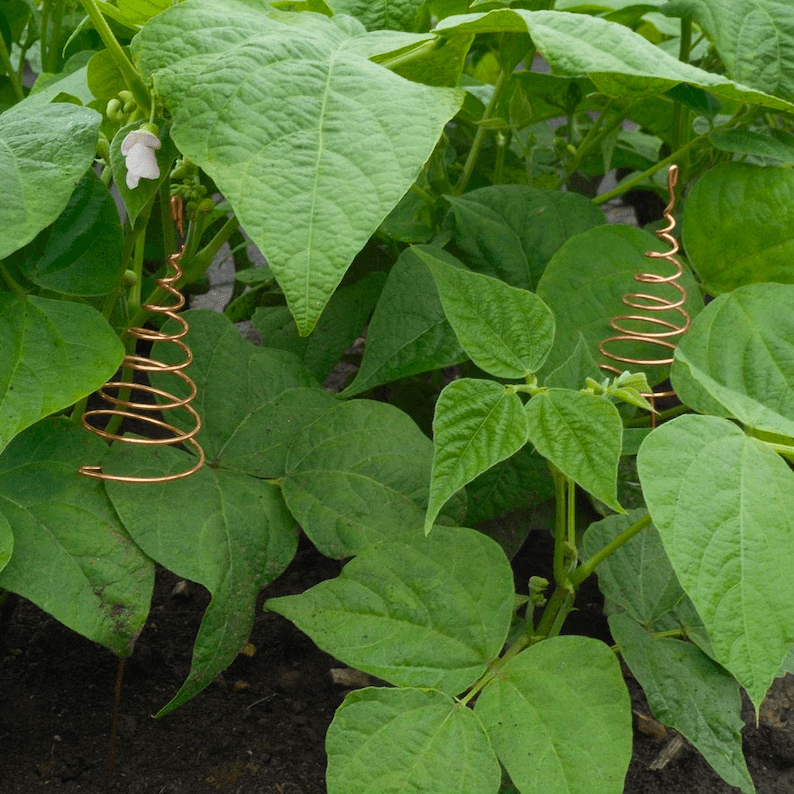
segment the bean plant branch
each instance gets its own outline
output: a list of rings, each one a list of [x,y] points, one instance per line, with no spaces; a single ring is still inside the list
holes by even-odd
[[[12,66],[9,53],[4,40],[0,34],[0,64],[7,73],[16,97],[20,102],[24,97],[24,90],[19,76]]]
[[[149,92],[137,71],[129,59],[116,38],[94,0],[80,0],[88,16],[117,65],[128,88],[131,92],[137,104],[146,114],[150,113],[152,102]]]

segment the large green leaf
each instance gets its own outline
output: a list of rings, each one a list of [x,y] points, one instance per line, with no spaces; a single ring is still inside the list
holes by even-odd
[[[482,675],[490,661],[498,655],[508,634],[515,594],[509,562],[497,543],[477,531],[455,527],[437,527],[428,538],[378,543],[349,562],[338,578],[326,581],[300,594],[269,600],[265,606],[289,618],[321,648],[342,661],[399,686],[433,687],[451,695],[458,694]]]
[[[231,203],[246,232],[264,253],[284,292],[301,334],[309,334],[352,259],[412,184],[434,147],[446,121],[457,111],[463,96],[455,90],[414,84],[367,60],[378,50],[378,39],[348,17],[331,20],[319,14],[280,14],[261,0],[230,0],[222,5],[212,0],[198,0],[169,9],[146,25],[132,43],[136,62],[151,78],[173,117],[172,136],[181,150],[208,172]]]
[[[460,363],[466,356],[455,333],[447,320],[432,276],[424,262],[417,254],[418,248],[412,247],[402,253],[390,272],[368,327],[366,347],[359,371],[355,379],[343,393],[345,397],[353,396],[381,384],[412,375]],[[449,260],[453,258],[437,248],[432,255]]]
[[[694,187],[686,202],[683,223],[683,238],[689,258],[711,294],[726,292],[745,284],[770,281],[794,283],[794,173],[790,168],[760,167],[744,163],[723,163],[705,174]]]
[[[617,659],[607,646],[593,639],[577,636],[558,636],[539,643],[524,651],[499,670],[497,677],[483,689],[474,710],[482,721],[496,752],[521,794],[622,794],[625,776],[632,753],[632,735],[630,702]]]
[[[608,624],[624,660],[641,685],[655,717],[667,726],[677,730],[697,748],[716,772],[730,785],[738,787],[746,794],[754,794],[755,789],[742,752],[741,731],[744,725],[740,715],[742,705],[739,685],[729,674],[694,645],[670,638],[655,638],[626,615],[611,615]]]
[[[192,310],[181,314],[190,327],[185,340],[193,354],[193,362],[186,371],[197,385],[198,394],[192,405],[203,419],[203,426],[197,437],[210,463],[247,472],[260,477],[274,478],[283,475],[287,444],[302,426],[336,401],[317,387],[316,382],[294,355],[285,351],[260,348],[245,340],[226,316],[207,310]],[[182,398],[188,395],[188,386],[171,375],[152,373],[151,379],[154,384]],[[184,360],[183,352],[171,343],[156,343],[152,352],[153,358],[171,364]],[[184,429],[193,429],[193,420],[188,414],[174,410],[168,419]]]
[[[105,485],[115,508],[134,540],[150,557],[178,575],[204,585],[213,595],[195,641],[191,671],[179,691],[157,716],[168,713],[197,694],[235,659],[253,626],[256,598],[261,588],[281,574],[295,555],[298,540],[294,522],[277,489],[267,482],[237,473],[205,466],[187,478],[161,484],[134,484],[111,481]],[[193,458],[171,447],[150,448],[116,443],[102,464],[108,473],[141,476],[157,476],[185,470]]]
[[[378,794],[426,791],[436,794],[495,794],[500,788],[501,771],[481,722],[470,709],[463,707],[447,695],[433,690],[369,688],[351,693],[337,711],[328,731],[326,742],[328,757],[327,785],[329,794]]]
[[[794,8],[785,0],[673,0],[665,5],[664,13],[671,16],[680,16],[694,19],[717,49],[730,77],[737,81],[770,94],[794,101],[794,78],[791,71],[794,66]]]
[[[523,185],[494,185],[469,192],[459,197],[450,197],[456,225],[455,243],[467,265],[475,271],[499,278],[512,286],[534,291],[550,258],[569,237],[606,222],[603,213],[586,198],[575,193],[536,189]]]
[[[483,14],[472,14],[446,18],[437,25],[436,32],[528,32],[539,52],[555,73],[591,77],[601,92],[612,96],[661,94],[681,82],[707,89],[720,98],[789,111],[793,109],[791,102],[734,82],[723,76],[707,72],[678,60],[625,26],[588,15],[553,11],[528,11],[516,9],[499,9]]]
[[[98,388],[114,373],[124,355],[123,346],[105,319],[92,306],[7,293],[0,293],[0,392],[0,452],[14,435],[41,418],[70,405]]]
[[[53,225],[44,230],[29,244],[9,258],[9,262],[40,287],[67,295],[90,296],[105,295],[115,289],[121,274],[124,239],[116,205],[110,193],[93,170],[89,170],[77,186],[66,207]]]
[[[566,362],[574,352],[581,335],[596,363],[638,372],[640,367],[609,359],[600,353],[598,344],[618,333],[609,326],[615,317],[644,313],[628,309],[622,299],[626,294],[638,292],[655,295],[669,302],[677,301],[681,295],[667,284],[639,284],[633,279],[636,274],[651,273],[667,276],[676,272],[669,265],[644,256],[645,252],[669,249],[646,231],[629,226],[611,225],[598,227],[570,238],[552,258],[538,284],[537,293],[553,311],[556,323],[555,343],[544,366],[544,372],[552,372]],[[670,357],[670,351],[644,342],[622,342],[610,343],[607,350],[615,355],[636,360],[658,360]],[[692,276],[686,270],[679,281],[688,293],[686,308],[693,317],[702,309],[702,299]],[[643,367],[651,384],[659,383],[667,376],[669,365]],[[677,312],[653,313],[683,328],[683,320]],[[659,329],[646,324],[631,326],[624,322],[624,327],[643,332]]]
[[[702,622],[675,575],[656,528],[651,524],[614,551],[596,570],[599,586],[606,599],[606,611],[610,614],[626,614],[650,631],[659,632],[681,629],[705,651],[710,653],[710,646],[703,630]],[[635,509],[624,515],[612,515],[592,524],[585,533],[582,545],[585,556],[589,558],[604,548],[645,515],[644,509]]]
[[[289,448],[282,485],[285,501],[303,529],[318,549],[327,556],[341,558],[357,554],[378,540],[421,535],[428,492],[432,459],[432,444],[407,415],[387,404],[364,400],[356,400],[336,406],[305,427]]]
[[[768,283],[748,285],[713,301],[695,321],[676,352],[672,374],[674,385],[683,403],[702,411],[710,405],[704,404],[701,389],[744,424],[757,429],[794,437],[794,320],[791,309],[794,298],[794,285]]]
[[[617,469],[622,447],[622,422],[615,406],[605,398],[572,390],[552,388],[539,392],[526,405],[528,439],[538,451],[563,473],[614,510],[624,512],[617,498]]]
[[[129,537],[108,500],[101,483],[78,474],[77,468],[100,457],[106,448],[100,440],[64,418],[46,420],[18,436],[0,456],[0,511],[14,533],[13,556],[0,574],[0,587],[28,598],[65,625],[122,656],[128,656],[147,618],[154,581],[154,564]]]
[[[360,20],[368,30],[372,31],[385,29],[404,30],[412,31],[420,8],[426,0],[326,0],[327,4],[335,14],[347,14]]]
[[[509,285],[492,277],[482,275],[448,264],[426,250],[417,249],[417,254],[427,265],[434,277],[445,313],[461,344],[476,365],[497,377],[517,379],[525,377],[538,371],[549,353],[554,337],[554,319],[548,307],[533,293]]]
[[[744,435],[736,425],[718,417],[682,416],[654,430],[643,443],[638,454],[638,469],[645,497],[676,575],[704,621],[715,659],[728,669],[746,690],[757,709],[794,640],[794,535],[794,476],[785,462],[762,442]]]
[[[93,110],[66,103],[50,104],[29,104],[26,100],[0,115],[0,182],[3,186],[3,199],[0,217],[0,260],[29,242],[44,228],[54,222],[66,206],[73,191],[93,160],[101,116]]]
[[[429,503],[425,520],[425,530],[429,531],[443,505],[461,488],[476,477],[523,447],[527,439],[527,422],[522,402],[516,393],[493,381],[470,379],[459,379],[449,384],[441,393],[436,405],[434,421],[434,453]]]

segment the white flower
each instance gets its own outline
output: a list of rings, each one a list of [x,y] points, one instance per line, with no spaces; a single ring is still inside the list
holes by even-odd
[[[129,133],[122,143],[121,152],[125,158],[127,171],[126,180],[127,187],[132,190],[137,187],[140,178],[157,179],[160,175],[159,167],[156,160],[155,151],[161,147],[161,142],[157,136],[146,130],[140,129]]]

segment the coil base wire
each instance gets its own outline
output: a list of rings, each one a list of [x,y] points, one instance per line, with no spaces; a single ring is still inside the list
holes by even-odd
[[[650,259],[663,260],[675,270],[672,275],[665,276],[649,272],[636,274],[633,279],[641,284],[660,284],[669,286],[677,293],[670,298],[639,292],[626,293],[621,301],[629,308],[646,314],[633,313],[617,316],[609,324],[616,334],[605,339],[599,345],[599,350],[603,356],[619,363],[639,367],[669,365],[673,362],[672,352],[677,347],[673,341],[685,333],[690,328],[691,318],[685,307],[688,291],[678,282],[683,273],[683,267],[675,257],[681,247],[671,233],[675,227],[675,220],[672,214],[675,204],[675,188],[678,177],[678,167],[672,164],[667,173],[669,200],[663,214],[669,225],[655,233],[659,240],[669,245],[670,249],[664,252],[649,251],[644,254]],[[608,349],[607,345],[640,342],[661,348],[657,358],[639,358],[619,355]],[[656,398],[675,396],[675,391],[669,390],[644,395],[653,405]],[[609,364],[598,364],[602,370],[619,374],[624,370]],[[677,322],[657,316],[665,312],[678,314]],[[638,330],[628,327],[626,323],[633,323],[648,330]]]
[[[102,471],[101,466],[84,466],[79,469],[80,474],[98,479],[137,483],[160,483],[186,478],[200,469],[205,461],[204,451],[195,438],[201,427],[200,417],[191,404],[197,393],[196,384],[183,370],[192,362],[192,353],[183,340],[189,329],[188,323],[177,312],[185,306],[184,297],[175,285],[183,275],[179,262],[185,250],[184,243],[179,251],[167,257],[167,274],[156,283],[175,300],[171,305],[143,305],[145,311],[175,320],[181,328],[172,334],[140,327],[130,327],[127,332],[131,338],[153,342],[168,342],[179,348],[184,357],[180,363],[171,364],[130,354],[123,359],[121,369],[132,373],[139,372],[171,373],[187,385],[189,394],[181,399],[164,390],[149,385],[123,380],[109,381],[96,393],[106,402],[115,407],[90,410],[83,413],[81,419],[83,427],[106,440],[148,446],[169,446],[182,443],[189,443],[197,454],[196,464],[186,471],[162,476],[142,477],[109,474]],[[133,419],[165,431],[170,435],[164,438],[147,438],[131,437],[96,427],[89,421],[94,417]],[[183,408],[192,417],[193,428],[186,432],[168,422],[151,415]],[[183,233],[181,200],[174,196],[171,200],[172,216],[182,237]],[[142,393],[162,401],[149,403],[140,401]],[[139,400],[130,399],[136,392]],[[121,396],[125,391],[129,393],[126,399]],[[108,394],[108,389],[115,390],[115,394]]]

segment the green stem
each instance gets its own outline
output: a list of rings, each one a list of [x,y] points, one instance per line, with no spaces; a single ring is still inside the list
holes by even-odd
[[[553,573],[555,582],[558,586],[566,579],[564,566],[565,558],[565,545],[567,524],[566,515],[566,490],[567,480],[563,474],[551,464],[548,464],[552,471],[555,493],[555,519],[553,565]]]
[[[88,16],[117,65],[123,77],[137,104],[145,114],[149,114],[152,103],[149,93],[139,74],[127,56],[112,32],[107,22],[96,4],[95,0],[80,0]]]
[[[454,195],[460,195],[465,189],[473,173],[475,165],[484,143],[487,132],[485,122],[492,118],[500,98],[509,78],[508,74],[502,68],[497,79],[492,96],[475,133],[475,137],[465,163],[462,175],[453,191]]]
[[[0,63],[7,73],[16,97],[20,102],[24,97],[24,91],[20,80],[12,65],[8,51],[3,37],[0,34]]]
[[[53,73],[58,71],[60,56],[60,46],[65,0],[54,0],[51,21],[52,34],[47,45],[46,56],[43,52],[42,67],[43,71]],[[42,40],[46,40],[46,31],[42,26]],[[48,5],[47,0],[45,0],[45,5]]]
[[[682,414],[686,413],[690,410],[688,406],[682,404],[658,413],[655,418],[657,425]],[[636,428],[650,427],[652,423],[651,417],[647,415],[626,421],[625,427]]]
[[[648,513],[619,535],[603,549],[581,565],[570,577],[570,582],[574,587],[578,587],[584,580],[590,576],[597,566],[633,537],[647,527],[651,522],[651,514]]]
[[[690,134],[689,123],[689,110],[679,101],[675,101],[673,111],[673,149],[679,150],[688,139]],[[679,60],[684,63],[688,63],[691,44],[692,25],[691,20],[682,18],[681,23],[681,35],[679,53]],[[683,173],[682,181],[686,181],[688,170],[688,154],[679,164]]]
[[[623,117],[618,117],[611,123],[605,127],[604,120],[614,101],[610,99],[606,107],[599,115],[586,134],[581,143],[577,146],[576,153],[566,168],[558,181],[557,188],[559,189],[579,166],[584,157],[623,121]]]
[[[656,173],[681,160],[685,153],[695,146],[708,138],[706,133],[693,139],[678,149],[672,154],[640,174],[622,183],[611,191],[600,195],[592,199],[593,204],[598,206],[607,202],[621,195],[640,183],[651,177]]]

